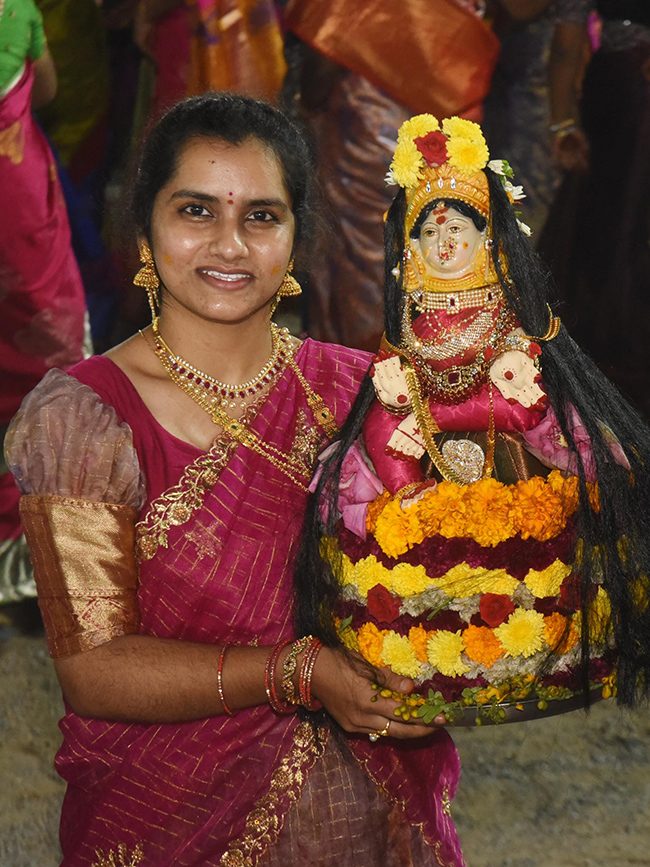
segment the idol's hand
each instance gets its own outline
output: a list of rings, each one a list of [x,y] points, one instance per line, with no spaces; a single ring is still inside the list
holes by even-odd
[[[399,425],[394,431],[387,444],[387,450],[397,456],[412,460],[419,460],[425,452],[425,445],[414,414],[410,413]]]
[[[402,677],[385,668],[374,670],[368,667],[359,655],[353,654],[351,658],[341,651],[324,647],[320,653],[312,676],[312,693],[346,732],[370,735],[385,731],[388,723],[388,736],[401,739],[410,739],[424,737],[431,733],[433,727],[414,717],[408,722],[398,721],[394,712],[399,705],[396,700],[382,696],[372,685],[375,681],[388,690],[409,694],[413,688],[413,681],[408,678]],[[434,721],[434,727],[445,724],[444,715],[440,714]]]
[[[517,402],[527,408],[535,406],[546,398],[545,392],[537,383],[542,378],[532,358],[524,352],[519,350],[511,350],[500,355],[492,364],[490,368],[490,377],[493,383],[505,399],[512,403]]]
[[[373,360],[373,365],[370,372],[377,396],[381,403],[390,408],[402,410],[407,410],[410,402],[407,382],[398,356],[388,353],[384,350],[380,350]]]

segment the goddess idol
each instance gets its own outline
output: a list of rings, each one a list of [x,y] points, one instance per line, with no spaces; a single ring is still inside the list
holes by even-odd
[[[425,113],[402,124],[387,181],[400,187],[385,220],[385,336],[340,439],[324,455],[297,580],[301,626],[357,653],[378,670],[384,666],[414,681],[413,693],[393,696],[400,721],[416,716],[450,723],[497,722],[562,712],[617,693],[621,702],[632,705],[647,688],[650,663],[650,609],[648,605],[650,437],[642,421],[572,340],[546,301],[546,275],[526,240],[527,228],[517,217],[523,193],[505,160],[491,160],[479,125],[456,117],[441,121]]]

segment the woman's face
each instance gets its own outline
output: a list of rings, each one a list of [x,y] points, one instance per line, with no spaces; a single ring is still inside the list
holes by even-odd
[[[265,313],[282,280],[291,257],[295,226],[291,203],[276,155],[265,145],[253,137],[239,145],[233,145],[222,140],[201,138],[190,141],[179,153],[177,171],[156,197],[151,220],[151,244],[157,268],[163,284],[163,307],[180,307],[206,320],[234,323],[244,321],[258,313]]]
[[[414,243],[419,249],[428,273],[435,277],[445,280],[456,279],[472,272],[475,258],[480,246],[484,242],[485,233],[478,230],[473,221],[452,207],[442,206],[433,208],[421,228],[419,238]]]

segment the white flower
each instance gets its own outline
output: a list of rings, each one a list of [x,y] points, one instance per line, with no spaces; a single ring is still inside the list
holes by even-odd
[[[392,186],[396,186],[397,182],[394,180],[393,173],[391,169],[389,169],[384,179],[386,185]]]
[[[504,188],[507,193],[509,193],[513,201],[519,201],[527,197],[523,190],[523,186],[520,185],[518,186],[513,185],[510,181],[506,181]]]
[[[504,176],[504,160],[491,160],[487,165],[488,168],[496,174]]]
[[[532,235],[532,231],[529,226],[518,219],[517,218],[517,223],[522,233],[529,237]]]

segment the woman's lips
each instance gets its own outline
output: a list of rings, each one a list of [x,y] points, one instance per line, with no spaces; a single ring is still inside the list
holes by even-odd
[[[199,275],[208,279],[211,284],[215,284],[230,289],[241,288],[253,279],[253,275],[249,272],[237,271],[224,271],[217,269],[211,269],[203,268],[198,270]]]

